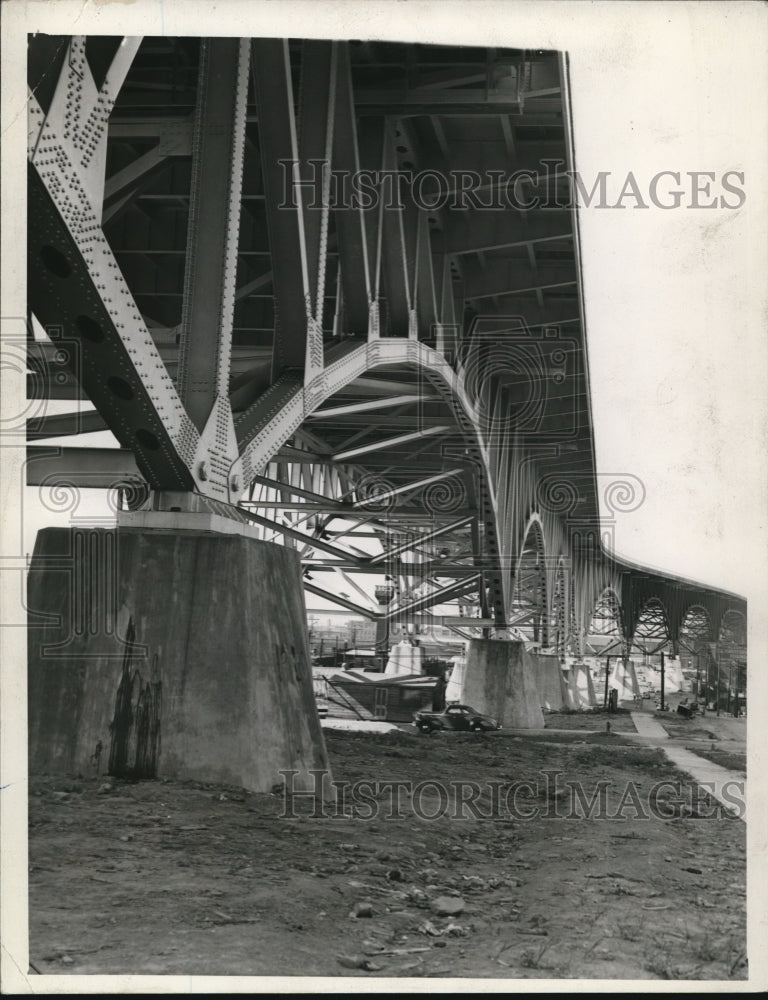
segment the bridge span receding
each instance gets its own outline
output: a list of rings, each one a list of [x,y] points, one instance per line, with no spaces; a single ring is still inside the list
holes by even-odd
[[[28,422],[27,483],[45,489],[103,489],[114,506],[116,527],[42,530],[30,570],[30,734],[33,766],[89,768],[104,755],[111,772],[209,778],[269,791],[283,766],[305,773],[326,763],[312,696],[303,591],[378,622],[382,635],[444,621],[463,639],[515,642],[579,665],[596,630],[608,637],[600,652],[628,661],[633,650],[744,658],[746,601],[733,594],[622,560],[613,553],[614,517],[642,502],[643,484],[634,477],[602,476],[595,463],[567,57],[552,51],[289,39],[33,36],[29,42],[29,396],[50,402]]]

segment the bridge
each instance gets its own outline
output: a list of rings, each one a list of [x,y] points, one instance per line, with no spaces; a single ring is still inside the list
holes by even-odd
[[[746,603],[739,596],[618,558],[613,547],[614,516],[643,502],[642,482],[602,475],[595,464],[567,58],[553,51],[272,39],[35,36],[29,43],[28,394],[46,404],[28,421],[27,483],[43,490],[101,489],[114,508],[114,525],[42,529],[30,567],[30,760],[32,768],[109,766],[112,773],[211,778],[269,790],[285,766],[305,774],[326,759],[312,698],[304,593],[377,622],[381,644],[394,624],[425,634],[440,625],[469,640],[475,676],[511,670],[521,649],[551,653],[577,673],[595,632],[609,637],[601,650],[627,663],[633,650],[745,658]]]

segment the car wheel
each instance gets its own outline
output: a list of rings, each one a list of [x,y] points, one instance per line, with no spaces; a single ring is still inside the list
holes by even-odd
[[[470,728],[472,732],[483,732],[484,728],[481,723],[477,722],[473,722]]]
[[[425,734],[431,734],[434,728],[427,722],[421,722],[418,727],[421,732]]]

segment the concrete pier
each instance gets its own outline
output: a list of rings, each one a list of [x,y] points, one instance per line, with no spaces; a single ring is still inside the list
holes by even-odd
[[[592,677],[588,665],[581,663],[573,663],[569,671],[569,686],[572,709],[587,709],[595,707],[597,703]]]
[[[534,676],[532,661],[522,641],[470,639],[468,643],[466,663],[462,686],[461,701],[482,713],[496,717],[504,728],[545,728]]]
[[[617,658],[613,668],[609,682],[609,688],[617,689],[619,701],[632,701],[641,694],[633,662],[629,660],[625,661],[621,658]]]
[[[532,662],[534,679],[538,693],[541,707],[549,711],[562,711],[571,708],[571,700],[559,659],[555,654],[528,654]]]
[[[465,656],[455,657],[454,662],[446,688],[445,696],[447,703],[456,702],[461,702],[466,665]]]
[[[263,793],[282,783],[280,769],[297,770],[293,788],[315,788],[310,769],[327,768],[327,757],[313,696],[299,560],[295,551],[239,533],[121,527],[117,529],[48,528],[39,531],[29,574],[29,761],[32,774],[54,771],[134,777],[166,777],[228,783]]]
[[[385,671],[386,676],[406,675],[420,674],[422,669],[422,650],[420,646],[415,646],[408,642],[398,642],[391,647]]]

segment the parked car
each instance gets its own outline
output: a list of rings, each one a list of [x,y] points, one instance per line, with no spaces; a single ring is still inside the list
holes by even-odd
[[[421,732],[430,733],[439,730],[450,730],[479,732],[502,729],[501,725],[495,718],[481,714],[469,706],[458,704],[451,704],[442,712],[419,711],[415,713],[413,723]]]

